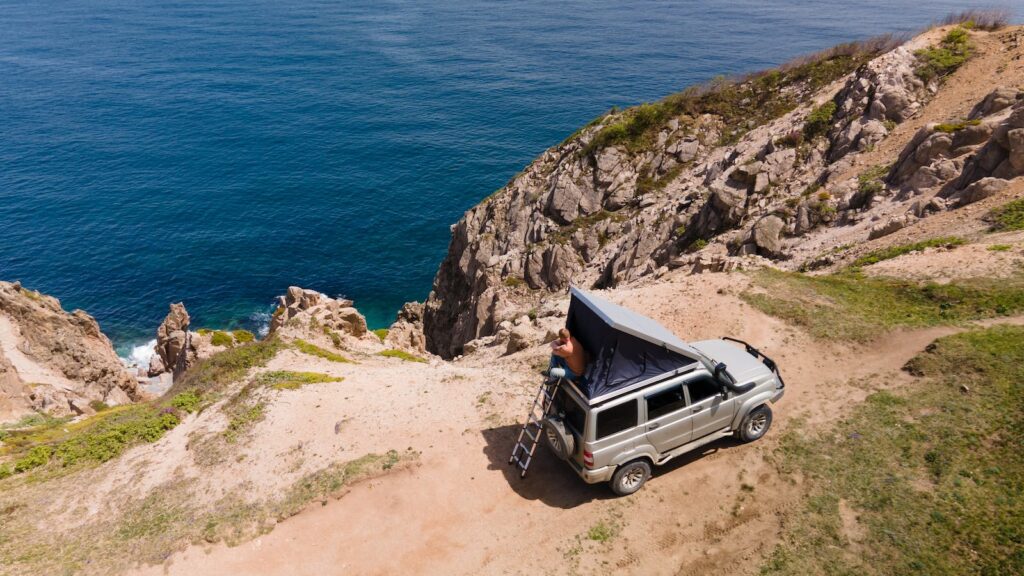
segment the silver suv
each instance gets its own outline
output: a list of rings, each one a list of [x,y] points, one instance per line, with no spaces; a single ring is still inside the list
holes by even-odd
[[[653,466],[663,465],[675,457],[732,434],[744,442],[756,441],[767,432],[772,422],[770,403],[777,402],[784,395],[784,383],[774,362],[745,342],[727,338],[689,344],[701,356],[689,366],[598,397],[586,394],[571,381],[559,380],[551,406],[543,420],[544,437],[554,454],[568,463],[588,483],[609,482],[616,495],[627,495],[638,491],[650,476]]]

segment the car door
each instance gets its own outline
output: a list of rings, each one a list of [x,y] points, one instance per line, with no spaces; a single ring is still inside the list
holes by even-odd
[[[692,439],[696,440],[730,426],[732,420],[735,413],[735,399],[733,395],[723,397],[720,386],[710,374],[702,373],[689,380],[685,384],[688,395],[689,409],[692,419]]]
[[[688,409],[682,382],[677,382],[644,395],[644,400],[646,407],[646,435],[649,441],[659,453],[663,453],[689,442],[692,436],[693,428],[693,416]]]

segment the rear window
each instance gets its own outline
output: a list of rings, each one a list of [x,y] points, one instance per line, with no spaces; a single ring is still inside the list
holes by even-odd
[[[596,439],[600,439],[619,432],[635,427],[638,422],[638,404],[635,400],[609,408],[598,413],[596,417],[597,422],[596,429]]]
[[[569,394],[565,389],[560,387],[557,391],[555,398],[556,412],[564,413],[564,421],[579,434],[583,434],[586,417],[585,411],[579,405]]]
[[[720,389],[719,385],[712,376],[705,374],[687,382],[687,386],[689,390],[690,398],[692,403],[698,403],[719,393]]]
[[[647,403],[647,415],[649,421],[671,413],[685,407],[686,403],[683,392],[682,383],[665,390],[651,395],[645,398]]]

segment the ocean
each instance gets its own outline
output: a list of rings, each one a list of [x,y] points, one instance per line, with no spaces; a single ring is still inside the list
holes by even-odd
[[[802,53],[885,32],[912,32],[952,11],[991,2],[882,0],[808,2],[796,0],[577,2],[452,0],[448,1],[204,0],[68,0],[33,2],[0,1],[0,279],[20,281],[94,315],[122,352],[153,337],[171,301],[184,301],[196,326],[260,329],[277,296],[292,284],[352,298],[374,328],[388,325],[403,302],[424,299],[447,248],[450,227],[465,210],[507,182],[535,156],[609,108],[653,100],[708,78],[770,67]]]

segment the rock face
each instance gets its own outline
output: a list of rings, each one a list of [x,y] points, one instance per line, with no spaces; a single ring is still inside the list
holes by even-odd
[[[353,305],[352,301],[345,299],[333,299],[319,292],[292,286],[285,295],[279,297],[279,304],[272,317],[270,327],[270,334],[277,334],[283,332],[285,328],[294,327],[304,330],[318,330],[323,333],[333,333],[358,339],[369,335],[365,318]]]
[[[836,91],[819,93],[798,79],[773,91],[793,98],[790,110],[759,125],[729,126],[716,114],[684,112],[664,119],[641,145],[606,144],[607,132],[632,121],[631,111],[609,113],[556,147],[546,151],[503,188],[470,210],[453,227],[448,253],[440,267],[424,310],[424,329],[428,350],[445,357],[457,356],[465,343],[495,334],[501,321],[512,320],[521,309],[515,304],[533,291],[559,292],[571,285],[606,288],[650,275],[711,244],[725,245],[729,256],[757,254],[775,259],[787,259],[785,237],[807,234],[817,227],[855,221],[875,196],[850,204],[858,183],[847,176],[854,156],[870,149],[889,134],[893,126],[913,116],[934,92],[914,75],[916,46],[902,46],[883,53],[841,78]],[[836,107],[828,128],[804,140],[804,126],[811,111],[831,101]],[[829,192],[808,194],[818,186]]]
[[[69,313],[62,309],[57,299],[24,288],[18,283],[0,282],[0,408],[0,417],[28,409],[43,411],[56,416],[94,412],[91,402],[102,402],[108,405],[124,404],[141,399],[136,380],[129,374],[93,318],[79,309]]]
[[[401,349],[421,354],[426,353],[426,340],[423,330],[423,320],[424,304],[417,302],[409,302],[404,305],[398,314],[397,319],[389,328],[385,343],[389,347]]]

